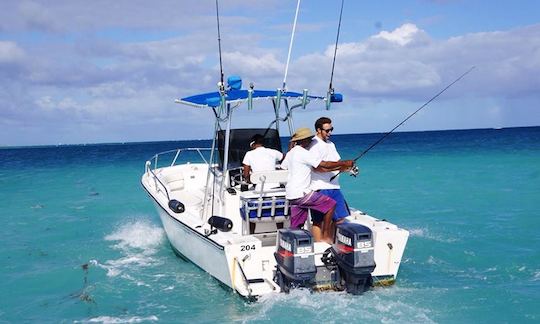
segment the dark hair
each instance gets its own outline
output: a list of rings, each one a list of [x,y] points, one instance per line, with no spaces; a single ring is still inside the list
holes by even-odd
[[[254,142],[254,144],[264,144],[264,136],[260,134],[256,134],[253,136],[252,137],[250,142]]]
[[[323,125],[332,122],[330,118],[326,117],[322,117],[318,119],[317,119],[315,123],[315,131],[317,131],[317,129],[322,129]]]

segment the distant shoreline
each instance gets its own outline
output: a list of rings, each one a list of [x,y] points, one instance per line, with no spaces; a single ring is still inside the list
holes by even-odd
[[[139,145],[159,143],[193,141],[191,142],[206,141],[212,140],[209,138],[207,139],[186,139],[168,140],[150,141],[136,142],[138,141],[130,142],[112,142],[90,143],[68,144],[51,144],[29,145],[0,146],[0,150],[5,149],[17,149],[40,148],[63,147],[89,146],[122,145]],[[429,130],[422,130],[400,131],[393,132],[393,134],[406,133],[427,133],[431,132],[435,133],[446,132],[472,131],[485,130],[495,130],[493,131],[505,130],[529,128],[540,128],[540,126],[514,126],[512,127],[482,128],[460,129]],[[384,134],[387,132],[371,132],[369,133],[342,133],[344,134],[337,133],[333,136],[360,135],[371,135]],[[290,136],[281,136],[281,138],[287,138]]]

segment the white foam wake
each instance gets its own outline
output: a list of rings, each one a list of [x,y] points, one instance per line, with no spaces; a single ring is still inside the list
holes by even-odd
[[[532,281],[536,281],[540,280],[540,270],[538,270],[534,272],[533,276]]]
[[[455,238],[447,238],[440,235],[435,234],[431,233],[429,229],[427,228],[411,228],[413,229],[408,229],[409,232],[412,237],[421,237],[427,239],[445,243],[453,243],[459,240]]]
[[[78,321],[74,321],[77,323],[106,323],[110,324],[123,323],[139,323],[153,321],[158,321],[158,317],[151,315],[153,316],[143,317],[134,316],[130,317],[119,317],[105,316],[101,316],[93,318],[86,320]]]
[[[112,241],[119,241],[114,247],[122,250],[139,249],[149,252],[153,252],[163,241],[164,237],[164,231],[159,227],[148,222],[142,221],[136,221],[122,225],[119,229],[105,237],[105,240]]]
[[[249,306],[253,308],[250,318],[246,318],[244,322],[272,320],[278,310],[286,309],[294,319],[299,321],[303,318],[317,318],[319,322],[352,322],[366,322],[401,323],[433,323],[431,310],[420,307],[409,301],[411,295],[418,293],[415,289],[392,287],[387,289],[376,288],[359,296],[350,295],[344,292],[332,292],[312,293],[305,289],[294,289],[288,294],[272,294],[262,297],[258,303]]]
[[[111,247],[116,250],[119,250],[123,256],[117,259],[108,260],[103,263],[92,259],[89,263],[107,270],[107,276],[114,277],[120,275],[129,279],[132,277],[127,273],[140,267],[152,266],[161,263],[154,256],[165,239],[164,230],[148,221],[140,221],[129,222],[121,226],[111,234],[105,236],[105,240],[116,242]]]

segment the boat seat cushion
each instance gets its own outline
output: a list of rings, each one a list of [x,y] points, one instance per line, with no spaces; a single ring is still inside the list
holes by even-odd
[[[271,183],[286,183],[288,178],[288,170],[271,170],[267,171],[261,171],[253,172],[250,177],[252,184]]]
[[[184,178],[183,173],[179,172],[175,172],[175,173],[167,175],[163,179],[167,186],[170,191],[176,191],[183,190],[184,188]]]

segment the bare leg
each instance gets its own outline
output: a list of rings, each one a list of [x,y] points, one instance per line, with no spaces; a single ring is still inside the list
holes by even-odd
[[[344,218],[342,218],[334,222],[332,220],[330,233],[331,237],[331,241],[333,242],[334,241],[334,237],[336,230],[336,226],[344,222]]]
[[[323,220],[323,236],[322,240],[330,244],[334,243],[333,242],[333,232],[332,230],[334,227],[332,223],[332,218],[335,210],[335,206],[328,210],[325,214]]]
[[[322,232],[323,234],[321,223],[313,223],[312,225],[311,232],[314,238],[314,242],[318,242],[322,240]]]

